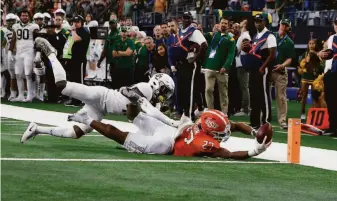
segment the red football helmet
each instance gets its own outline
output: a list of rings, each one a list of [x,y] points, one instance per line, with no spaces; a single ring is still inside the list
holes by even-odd
[[[227,116],[223,113],[217,110],[208,110],[204,112],[203,113],[200,118],[200,125],[202,130],[209,135],[210,135],[216,139],[220,142],[224,142],[227,141],[230,136],[230,123]]]

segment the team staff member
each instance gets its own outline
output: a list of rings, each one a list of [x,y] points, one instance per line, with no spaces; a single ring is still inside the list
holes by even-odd
[[[176,58],[177,77],[178,99],[181,106],[183,110],[185,116],[189,117],[194,116],[194,112],[192,115],[193,94],[194,86],[194,75],[201,72],[196,72],[197,68],[197,62],[203,60],[207,49],[207,43],[205,38],[201,32],[191,25],[193,19],[191,13],[185,12],[183,15],[183,29],[179,31],[177,38],[177,44],[176,42],[177,52],[174,54],[178,54]],[[196,43],[199,48],[194,48]],[[173,48],[172,51],[176,51]]]
[[[276,95],[277,115],[279,125],[283,129],[287,129],[287,97],[286,92],[288,81],[288,76],[287,72],[285,68],[291,64],[293,58],[295,58],[295,48],[294,43],[287,34],[288,34],[291,27],[291,23],[288,19],[284,19],[280,21],[279,31],[275,34],[277,41],[277,51],[276,64],[272,70],[271,81],[274,83]]]
[[[113,48],[112,54],[115,62],[115,65],[113,69],[111,69],[111,76],[113,84],[113,89],[118,89],[122,87],[123,86],[128,86],[132,85],[134,81],[133,76],[134,78],[134,70],[133,53],[135,49],[135,47],[134,43],[131,39],[127,38],[127,30],[124,26],[123,28],[122,26],[120,36],[121,34],[121,38],[114,43]]]
[[[231,66],[234,59],[235,53],[235,42],[234,38],[229,35],[227,31],[229,24],[229,20],[223,17],[222,17],[220,21],[221,32],[214,33],[213,37],[207,51],[207,56],[206,61],[204,65],[205,71],[206,93],[206,97],[207,107],[210,109],[214,109],[214,97],[213,97],[215,82],[217,81],[218,85],[220,101],[221,109],[223,113],[227,114],[228,110],[228,74]]]
[[[83,27],[84,21],[84,17],[78,15],[73,18],[72,23],[71,33],[64,47],[63,58],[68,59],[66,62],[66,68],[69,74],[69,81],[75,82],[77,83],[81,83],[84,75],[80,72],[83,72],[82,65],[86,65],[86,55],[88,48],[90,40],[90,34],[87,29]],[[82,103],[78,100],[72,99],[65,105],[73,105],[78,106]]]
[[[334,56],[332,60],[332,64],[328,66],[326,66],[326,72],[323,79],[324,85],[324,89],[325,99],[327,106],[329,117],[329,123],[330,127],[326,133],[330,133],[331,136],[336,137],[337,137],[337,95],[336,91],[337,81],[337,57],[335,56]],[[334,27],[335,34],[330,36],[326,43],[328,49],[332,49],[333,51],[333,55],[337,54],[337,18],[336,18],[333,25]],[[327,52],[322,51],[317,54],[321,57],[321,58],[326,57]]]
[[[97,64],[98,68],[100,68],[101,63],[106,57],[106,62],[110,65],[110,69],[114,69],[115,64],[114,60],[115,61],[112,54],[113,50],[113,46],[116,41],[120,39],[120,33],[117,27],[117,20],[113,19],[112,18],[109,22],[109,26],[110,32],[108,38],[105,42],[103,51]],[[110,71],[111,73],[111,70]]]
[[[264,14],[257,14],[254,18],[255,26],[257,30],[257,33],[253,39],[252,47],[247,55],[241,55],[241,60],[244,67],[248,68],[249,72],[249,80],[250,92],[251,104],[250,123],[252,127],[260,127],[261,124],[271,121],[271,102],[269,80],[270,72],[271,68],[275,66],[276,53],[276,49],[277,45],[275,36],[266,28],[267,18]],[[243,47],[246,47],[250,43],[243,41]],[[260,117],[262,112],[262,118]]]

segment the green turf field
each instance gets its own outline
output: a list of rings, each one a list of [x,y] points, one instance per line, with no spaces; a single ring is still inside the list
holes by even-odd
[[[266,161],[256,159],[249,160],[245,163],[237,163],[233,160],[226,163],[167,163],[137,162],[83,162],[61,161],[1,161],[1,195],[3,201],[32,201],[49,200],[75,201],[136,200],[169,200],[205,200],[244,201],[263,200],[282,201],[291,200],[298,201],[316,200],[333,201],[337,200],[337,195],[335,187],[337,180],[337,172],[289,164],[270,164]],[[42,135],[30,140],[25,144],[19,144],[21,135],[29,123],[13,119],[1,118],[1,158],[33,158],[56,159],[120,159],[153,160],[192,160],[215,161],[215,159],[174,157],[170,156],[144,155],[128,153],[111,140],[94,133],[78,140],[64,139]],[[302,136],[302,145],[337,150],[337,141],[329,137],[320,137]],[[75,112],[80,108],[66,107],[62,105],[34,103],[27,104],[15,103],[15,105],[61,112]],[[274,142],[286,142],[286,134],[278,132],[274,136]],[[290,102],[289,109],[293,115],[297,114],[298,104]],[[120,120],[127,120],[122,116],[109,115],[107,119]],[[247,118],[234,118],[234,120],[247,121]],[[261,162],[267,164],[255,164],[255,162]],[[276,126],[274,131],[281,131]]]

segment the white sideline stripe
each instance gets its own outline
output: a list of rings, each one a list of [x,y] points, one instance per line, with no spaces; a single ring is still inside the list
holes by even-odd
[[[288,164],[288,162],[268,161],[240,161],[214,160],[216,161],[208,160],[162,160],[142,159],[74,159],[48,158],[1,158],[2,161],[46,161],[67,162],[133,162],[154,163],[223,163],[244,164]]]
[[[1,116],[4,117],[26,121],[32,121],[40,124],[58,126],[73,126],[74,124],[67,121],[67,116],[70,114],[64,113],[56,112],[20,107],[13,106],[1,104]],[[300,164],[308,166],[337,171],[337,151],[333,150],[329,150],[310,147],[301,146],[300,157]],[[257,158],[275,161],[287,161],[287,149],[288,147],[286,143],[281,143],[273,142],[271,146],[268,149],[268,150],[261,154],[256,157]],[[255,148],[254,140],[245,138],[234,137],[230,137],[226,143],[221,143],[221,147],[223,147],[231,151],[236,151],[249,150]],[[103,123],[110,124],[114,126],[123,131],[133,132],[137,131],[138,128],[134,125],[130,123],[107,120],[103,120]]]
[[[2,124],[13,123],[17,123],[19,122],[26,123],[19,120],[15,120],[17,121],[13,120],[7,120],[9,121],[5,120],[7,121],[1,121]]]
[[[9,124],[3,124],[0,126],[23,126],[27,127],[29,125],[26,123],[11,123]]]

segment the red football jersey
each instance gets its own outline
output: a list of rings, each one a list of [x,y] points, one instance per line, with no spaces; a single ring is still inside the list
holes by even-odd
[[[206,154],[207,153],[213,153],[220,149],[220,143],[215,139],[199,129],[197,125],[192,125],[182,130],[182,134],[176,139],[174,147],[174,151],[173,155],[178,156],[202,156]]]

